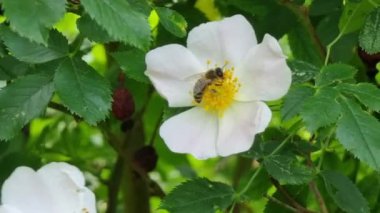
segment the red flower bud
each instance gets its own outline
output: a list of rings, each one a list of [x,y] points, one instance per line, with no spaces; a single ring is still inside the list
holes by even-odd
[[[125,120],[131,117],[135,110],[134,101],[132,96],[128,90],[124,88],[116,88],[118,89],[114,90],[113,96],[112,111],[114,116],[119,120]]]
[[[135,165],[139,168],[146,172],[150,172],[151,171],[156,167],[158,156],[155,150],[152,146],[144,146],[135,152],[134,155],[133,160]]]

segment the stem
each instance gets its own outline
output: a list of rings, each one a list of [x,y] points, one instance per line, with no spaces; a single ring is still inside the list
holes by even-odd
[[[360,11],[359,7],[364,4],[358,4],[356,8],[354,10],[350,15],[350,16],[346,22],[343,26],[336,38],[331,42],[327,45],[327,49],[326,56],[325,60],[324,65],[327,65],[328,63],[331,52],[331,49],[346,32],[346,30],[355,14],[359,11]],[[373,3],[372,1],[371,3]]]
[[[324,65],[327,65],[328,63],[331,52],[331,49],[338,41],[343,35],[341,32],[343,32],[343,29],[334,40],[327,45],[326,50],[326,55],[324,63]]]
[[[328,213],[328,209],[327,208],[324,200],[315,182],[316,181],[312,181],[309,183],[309,187],[315,196],[318,202],[321,213]]]
[[[245,187],[237,194],[237,197],[241,197],[243,194],[247,192],[251,185],[262,169],[262,168],[261,164],[260,166],[252,176],[249,180]],[[268,155],[268,157],[278,153],[285,145],[290,139],[293,135],[289,135],[288,137],[284,139],[281,143],[273,152]]]
[[[324,158],[325,152],[326,152],[326,148],[328,147],[331,137],[334,132],[334,130],[336,129],[332,128],[329,133],[328,137],[321,143],[322,147],[320,159],[317,166],[317,171],[319,172],[321,169]]]
[[[154,128],[154,130],[150,139],[149,144],[151,146],[152,146],[156,138],[158,131],[158,130],[160,126],[163,114],[163,111],[162,111],[160,116],[159,117],[159,118]]]
[[[116,162],[114,166],[112,177],[108,183],[108,200],[106,213],[116,213],[117,210],[118,194],[120,187],[121,182],[123,173],[123,167],[124,161],[123,163],[123,158],[119,155]]]
[[[255,179],[261,171],[262,170],[262,166],[258,167],[258,168],[251,177],[246,185],[237,195],[237,197],[241,197],[244,193],[246,193]]]
[[[279,183],[278,181],[272,178],[270,178],[271,181],[278,191],[288,200],[291,205],[297,209],[297,213],[298,212],[312,213],[313,212],[309,210],[304,207],[297,202]]]
[[[268,195],[265,194],[264,197],[268,199],[268,200],[277,204],[293,212],[298,212],[298,210],[294,208],[293,207],[286,204],[279,200],[274,197],[272,197]]]
[[[313,193],[318,203],[321,213],[328,213],[328,209],[327,208],[323,197],[319,190],[317,185],[315,181],[313,180],[312,179],[309,183],[309,187]],[[314,168],[312,160],[311,161],[310,153],[306,155],[306,161],[308,166],[312,168]]]

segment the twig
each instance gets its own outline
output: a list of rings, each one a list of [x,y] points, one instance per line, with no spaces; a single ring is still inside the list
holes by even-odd
[[[163,112],[164,111],[162,111],[156,124],[154,128],[154,130],[151,136],[149,143],[150,146],[152,146],[156,138],[158,131],[159,128],[162,120]]]
[[[317,186],[317,185],[314,180],[311,180],[309,183],[309,187],[310,189],[313,193],[318,203],[321,213],[328,213],[328,210],[325,203],[324,199],[319,190]],[[314,169],[314,166],[309,153],[308,155],[307,153],[306,157],[306,161],[308,166]],[[318,170],[319,172],[319,167]]]
[[[294,208],[293,207],[286,204],[279,200],[274,197],[272,197],[266,194],[264,194],[264,197],[268,199],[268,200],[281,206],[289,210],[294,212],[298,212],[298,210]]]
[[[309,187],[315,196],[318,202],[320,210],[323,213],[328,213],[328,210],[326,206],[323,198],[315,182],[316,181],[312,181],[309,183]]]
[[[291,205],[297,209],[297,212],[308,213],[312,213],[314,212],[307,209],[298,203],[279,183],[278,181],[272,178],[270,178],[271,181],[278,191],[288,200]]]

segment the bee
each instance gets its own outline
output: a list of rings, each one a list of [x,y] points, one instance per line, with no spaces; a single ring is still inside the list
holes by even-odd
[[[219,79],[223,79],[223,73],[222,68],[216,67],[218,68],[208,70],[205,74],[205,75],[198,79],[194,86],[193,90],[193,94],[194,100],[198,103],[200,103],[202,100],[203,94],[206,88],[216,80]]]

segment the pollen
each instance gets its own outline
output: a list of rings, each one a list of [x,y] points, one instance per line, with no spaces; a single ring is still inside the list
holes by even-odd
[[[200,104],[206,111],[215,112],[220,116],[224,114],[223,113],[232,103],[234,99],[235,95],[238,91],[240,87],[240,84],[237,78],[233,74],[234,69],[232,68],[230,69],[225,69],[223,74],[223,78],[218,79],[214,80],[211,84],[206,87],[202,98],[202,102]]]

